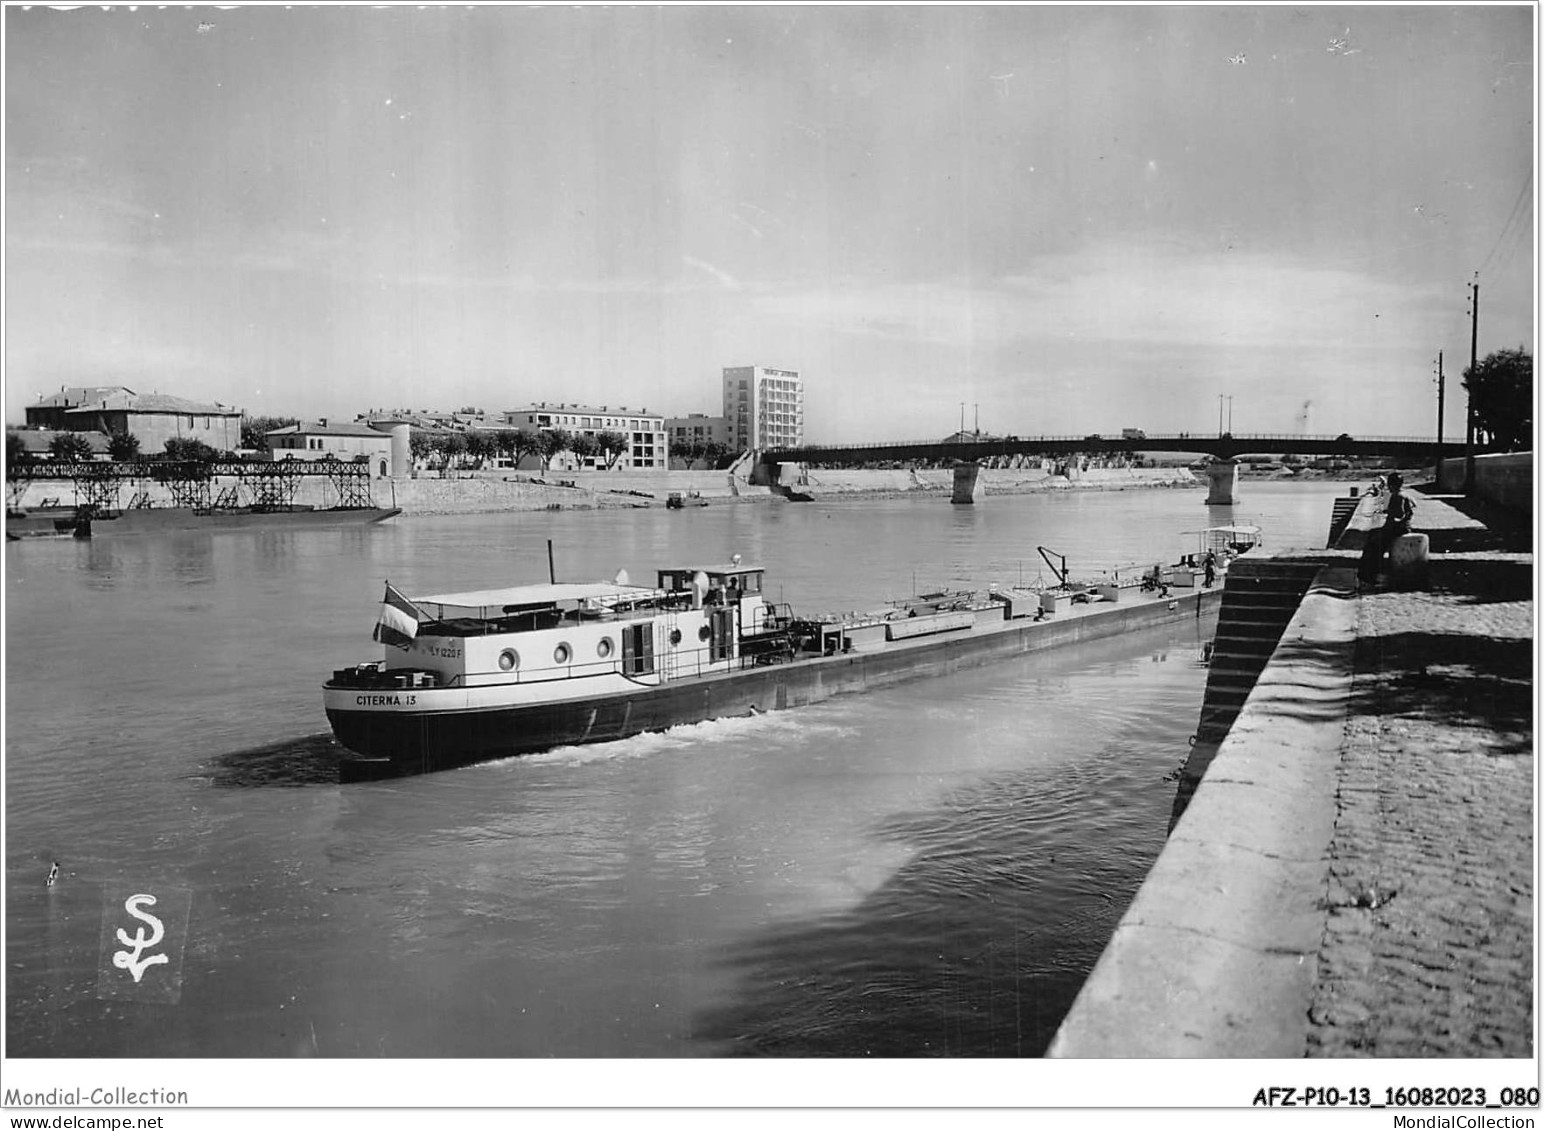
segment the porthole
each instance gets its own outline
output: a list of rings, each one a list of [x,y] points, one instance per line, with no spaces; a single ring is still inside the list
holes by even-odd
[[[519,660],[518,653],[512,649],[505,649],[498,655],[498,664],[501,670],[508,671],[516,669],[519,664]]]
[[[703,641],[707,641],[710,637],[712,633],[711,627],[705,624],[699,628],[698,633],[699,640]]]
[[[674,629],[670,632],[669,641],[672,646],[679,645],[682,639],[682,632],[678,629]]]
[[[569,645],[565,642],[558,644],[553,654],[556,664],[565,665],[570,661],[572,653]]]
[[[602,637],[597,644],[597,654],[602,659],[606,659],[612,654],[613,648],[613,643],[610,637]]]

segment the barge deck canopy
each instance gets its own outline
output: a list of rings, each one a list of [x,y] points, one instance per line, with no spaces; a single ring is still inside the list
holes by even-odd
[[[1262,530],[1258,525],[1216,525],[1199,530],[1185,532],[1185,536],[1198,538],[1201,553],[1210,550],[1219,553],[1228,550],[1234,553],[1242,553],[1262,543]]]
[[[659,589],[606,582],[590,583],[555,583],[414,597],[410,599],[437,627],[462,628],[478,626],[481,631],[520,631],[544,626],[548,618],[594,619],[625,614],[637,609],[656,609],[671,596]],[[428,624],[423,630],[433,631]]]

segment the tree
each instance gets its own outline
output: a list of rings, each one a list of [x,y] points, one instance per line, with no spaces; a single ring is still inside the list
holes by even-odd
[[[565,429],[549,429],[538,433],[536,439],[538,456],[541,457],[543,474],[548,471],[554,457],[561,452],[569,449],[572,442],[571,434]]]
[[[298,424],[298,418],[278,416],[252,416],[243,418],[240,431],[240,441],[242,448],[260,451],[267,449],[266,434],[271,431]]]
[[[93,454],[92,446],[84,436],[70,431],[54,436],[49,443],[49,453],[53,459],[63,462],[77,462],[91,459]]]
[[[218,457],[216,450],[206,443],[198,439],[178,437],[166,440],[164,458],[171,461],[188,461],[208,464],[214,462]]]
[[[414,460],[427,462],[435,451],[435,446],[432,436],[420,429],[414,428],[410,429],[409,440],[410,453]]]
[[[444,435],[442,443],[442,450],[444,454],[444,467],[449,468],[453,462],[459,464],[461,456],[468,451],[468,440],[465,434],[458,432],[452,432]]]
[[[571,438],[570,449],[581,462],[596,458],[601,451],[598,441],[593,434],[585,433],[577,433]]]
[[[611,470],[621,456],[628,452],[630,445],[629,439],[624,433],[616,431],[601,431],[595,438],[604,459],[604,466],[606,470]]]
[[[1511,451],[1530,449],[1532,445],[1533,368],[1531,355],[1521,346],[1514,350],[1504,350],[1490,353],[1474,367],[1465,369],[1463,384],[1468,393],[1476,434],[1476,442],[1497,445]]]
[[[540,454],[536,433],[524,428],[506,432],[500,434],[508,437],[506,449],[517,466],[521,460],[528,456]]]
[[[484,461],[496,455],[498,450],[495,436],[485,431],[477,430],[471,430],[465,435],[466,450],[469,456],[473,458],[480,467]]]
[[[138,437],[129,431],[114,431],[109,434],[108,443],[109,454],[114,461],[129,462],[136,461],[140,456],[140,442]]]
[[[702,457],[704,445],[703,441],[693,438],[674,441],[670,446],[670,452],[671,456],[682,461],[684,467],[689,469],[696,460]]]
[[[6,434],[6,453],[5,457],[7,477],[11,476],[16,468],[32,461],[32,457],[26,448],[23,439],[17,432],[8,430]]]

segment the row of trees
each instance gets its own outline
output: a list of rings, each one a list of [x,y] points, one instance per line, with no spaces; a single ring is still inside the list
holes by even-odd
[[[716,467],[721,465],[730,457],[736,454],[736,450],[729,445],[715,441],[682,440],[671,445],[670,454],[687,462],[706,461]]]
[[[131,462],[146,460],[213,462],[221,457],[234,458],[234,453],[221,453],[201,440],[177,438],[166,440],[164,452],[149,456],[142,452],[139,437],[127,432],[115,432],[108,435],[108,454],[114,461]],[[94,448],[82,433],[64,432],[52,437],[48,446],[48,454],[54,461],[77,462],[93,459],[95,454]],[[8,466],[24,463],[34,457],[25,448],[20,436],[14,432],[7,432],[6,459]]]
[[[527,456],[538,456],[544,473],[559,453],[568,451],[580,460],[597,459],[609,471],[628,450],[630,442],[624,433],[609,431],[595,434],[575,433],[562,429],[533,432],[525,428],[437,433],[413,431],[410,437],[410,448],[414,457],[445,467],[468,459],[478,462],[503,456],[517,463]]]

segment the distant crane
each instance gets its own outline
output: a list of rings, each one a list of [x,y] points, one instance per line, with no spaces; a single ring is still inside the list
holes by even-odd
[[[1312,403],[1311,399],[1303,402],[1298,417],[1299,433],[1306,436],[1309,432],[1310,411]]]

